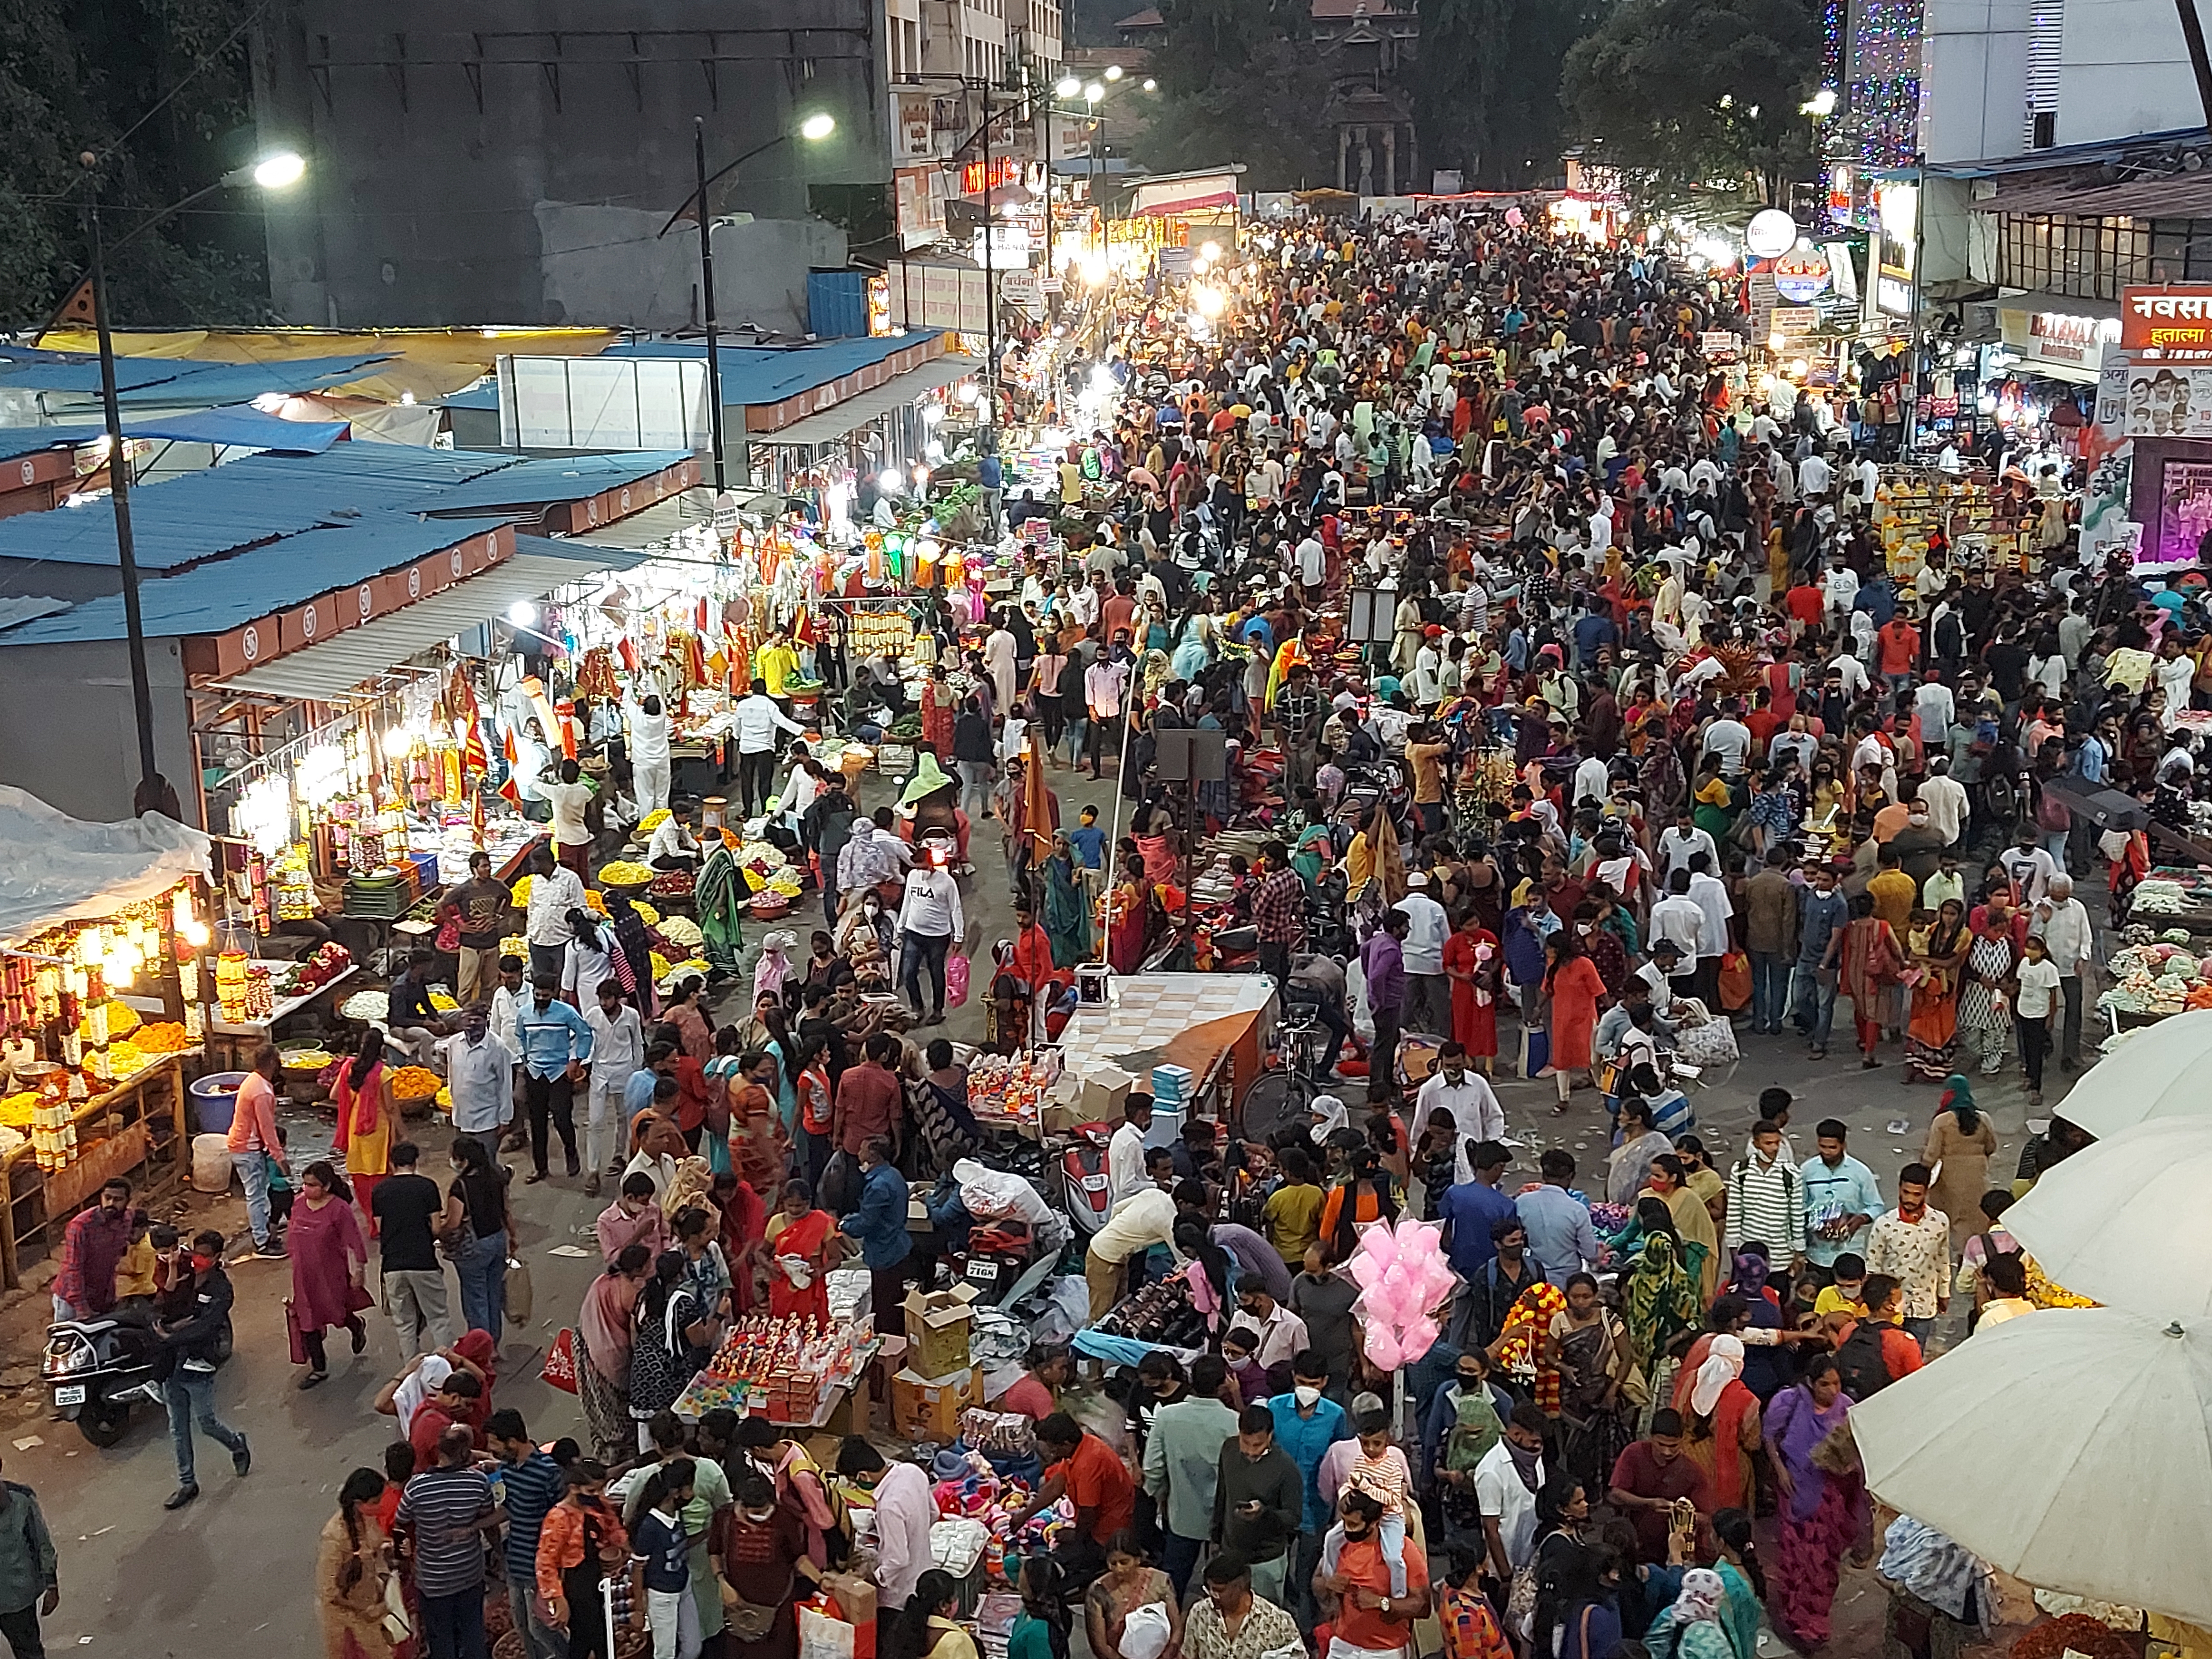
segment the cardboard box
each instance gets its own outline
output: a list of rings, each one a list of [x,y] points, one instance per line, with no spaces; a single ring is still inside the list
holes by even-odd
[[[969,1334],[976,1292],[964,1284],[945,1291],[925,1292],[918,1289],[909,1290],[904,1305],[906,1330],[910,1347],[910,1369],[924,1377],[945,1377],[969,1365]]]
[[[875,1659],[877,1650],[877,1592],[870,1580],[845,1572],[830,1571],[822,1575],[821,1588],[836,1603],[845,1621],[854,1627],[854,1659]]]
[[[1124,1107],[1136,1080],[1129,1074],[1109,1065],[1091,1066],[1083,1073],[1077,1102],[1082,1115],[1079,1121],[1100,1121],[1119,1127],[1124,1117]]]
[[[1154,1066],[1152,1075],[1152,1089],[1158,1104],[1188,1104],[1194,1090],[1194,1075],[1190,1068],[1176,1064],[1164,1064]]]
[[[872,1416],[872,1381],[875,1369],[872,1366],[863,1370],[831,1410],[825,1424],[826,1435],[839,1437],[830,1441],[830,1455],[826,1461],[810,1446],[810,1452],[824,1469],[835,1469],[839,1439],[848,1435],[866,1435]]]
[[[893,1431],[903,1439],[948,1444],[957,1438],[961,1411],[982,1402],[981,1373],[973,1368],[963,1368],[949,1376],[929,1378],[911,1369],[902,1369],[891,1378],[891,1414]]]

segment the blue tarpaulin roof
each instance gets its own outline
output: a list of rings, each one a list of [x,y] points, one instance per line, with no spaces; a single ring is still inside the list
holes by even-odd
[[[348,524],[302,530],[251,550],[187,571],[142,581],[140,591],[144,631],[150,638],[216,634],[405,564],[410,561],[494,528],[501,520],[424,521],[410,514],[385,511]],[[122,598],[117,594],[82,602],[62,614],[33,620],[0,634],[0,645],[68,644],[126,638]]]
[[[390,511],[421,514],[478,511],[497,517],[501,508],[580,499],[659,471],[688,457],[688,452],[653,451],[531,461],[507,453],[428,450],[404,445],[349,442],[334,445],[319,455],[256,455],[143,488],[131,495],[135,553],[143,570],[173,570],[320,526],[343,525],[359,514]],[[0,519],[0,560],[112,566],[117,562],[112,520],[106,511],[78,507]],[[475,480],[483,484],[472,496],[456,494]],[[514,482],[494,483],[489,475],[516,473]]]
[[[867,337],[776,347],[717,345],[718,373],[725,406],[776,404],[870,366],[930,338],[939,331],[915,331],[899,337]],[[704,342],[649,340],[619,343],[601,356],[705,360]]]
[[[345,435],[347,422],[296,422],[266,414],[248,403],[170,416],[125,421],[125,437],[177,441],[302,454],[318,454]],[[94,443],[105,435],[103,426],[75,425],[0,428],[0,459],[50,447]]]

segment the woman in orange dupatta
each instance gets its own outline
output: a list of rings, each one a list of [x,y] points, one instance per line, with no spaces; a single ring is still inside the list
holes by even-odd
[[[398,1112],[389,1097],[388,1079],[384,1060],[385,1033],[373,1024],[364,1034],[355,1057],[341,1067],[331,1093],[337,1115],[333,1149],[345,1157],[345,1171],[360,1211],[362,1228],[368,1237],[377,1237],[371,1206],[371,1195],[377,1183],[389,1172],[388,1155]]]

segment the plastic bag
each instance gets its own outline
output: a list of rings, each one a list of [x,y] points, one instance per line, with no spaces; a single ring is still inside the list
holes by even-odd
[[[948,955],[945,966],[946,1006],[952,1007],[964,1006],[969,993],[970,966],[968,957],[956,952]]]
[[[574,1396],[579,1391],[574,1330],[564,1327],[557,1334],[541,1368],[541,1380],[554,1389]]]
[[[1120,1644],[1122,1659],[1159,1659],[1170,1639],[1170,1623],[1165,1607],[1157,1602],[1137,1607],[1127,1616]]]
[[[799,1659],[854,1659],[856,1632],[854,1626],[805,1602],[798,1607]]]

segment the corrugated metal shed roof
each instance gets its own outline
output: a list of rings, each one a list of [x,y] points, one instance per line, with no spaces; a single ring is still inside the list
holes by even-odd
[[[123,424],[126,437],[167,440],[301,454],[319,453],[346,434],[348,422],[294,422],[264,412],[247,403],[176,414],[128,419]],[[105,436],[104,426],[94,424],[0,428],[0,459],[63,445],[92,444]]]
[[[441,493],[430,511],[441,514],[577,500],[638,481],[690,459],[690,450],[658,450],[523,459]]]
[[[864,368],[933,337],[939,331],[924,330],[896,337],[868,337],[777,347],[717,345],[718,370],[724,406],[779,403]],[[705,360],[704,342],[649,340],[623,343],[611,347],[601,356]]]
[[[525,536],[517,538],[514,556],[413,605],[226,681],[234,690],[288,697],[336,700],[351,689],[448,639],[462,629],[499,617],[517,599],[536,599],[599,570],[632,568],[649,554]]]
[[[392,569],[505,522],[495,519],[422,520],[410,514],[389,512],[364,516],[359,522],[301,530],[233,557],[142,582],[140,590],[144,632],[151,638],[216,634]],[[122,598],[118,594],[84,601],[62,614],[33,620],[0,633],[0,646],[113,641],[126,637]]]
[[[533,462],[508,453],[426,450],[399,445],[343,442],[316,456],[256,455],[149,486],[132,495],[136,557],[143,570],[173,570],[316,526],[348,524],[352,514],[386,511],[492,513],[498,507],[583,498],[686,459],[686,453],[655,451]],[[109,566],[117,563],[112,520],[107,511],[80,507],[0,519],[0,559]],[[514,483],[493,484],[488,476],[510,471],[520,474]],[[477,496],[456,493],[478,481],[485,486]]]

